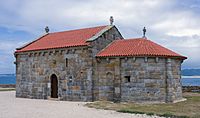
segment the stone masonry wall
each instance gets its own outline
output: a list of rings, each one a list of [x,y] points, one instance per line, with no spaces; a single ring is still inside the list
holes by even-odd
[[[180,80],[180,68],[181,62],[180,60],[172,59],[168,62],[166,58],[158,58],[136,57],[138,58],[132,57],[127,58],[101,58],[98,64],[98,68],[97,73],[98,71],[99,86],[100,90],[98,95],[100,100],[123,101],[134,102],[132,101],[141,102],[172,102],[178,100],[182,98],[182,94]],[[171,70],[167,69],[167,63],[171,63]],[[169,77],[169,73],[171,74],[170,79]],[[111,77],[107,75],[112,75]]]
[[[127,59],[122,59],[121,62],[121,66],[122,90],[122,101],[154,101],[165,102],[166,88],[166,73],[165,69],[166,69],[165,59],[160,57],[158,62],[156,62],[156,58],[138,58],[134,59],[130,58]],[[127,81],[126,76],[130,76],[130,82]]]
[[[173,102],[178,101],[182,99],[182,92],[181,77],[181,63],[183,63],[179,60],[171,59],[167,59],[166,63],[167,67],[166,65],[167,79],[168,77],[167,82],[167,97],[166,102]]]
[[[92,50],[93,60],[93,69],[94,67],[93,72],[93,96],[94,100],[99,100],[99,93],[101,93],[102,89],[103,88],[99,87],[99,81],[98,74],[95,72],[98,72],[98,63],[96,59],[96,54],[110,44],[112,41],[120,39],[123,39],[122,35],[120,33],[116,27],[114,25],[113,27],[103,34],[101,36],[91,43]],[[108,75],[110,77],[114,75]]]
[[[60,100],[86,101],[92,101],[92,91],[91,93],[92,86],[91,81],[92,83],[92,57],[87,47],[80,47],[78,48],[70,48],[62,49],[54,50],[56,49],[45,51],[37,52],[37,51],[26,53],[21,54],[17,54],[16,61],[17,63],[16,68],[17,66],[16,92],[16,96],[19,97],[31,98],[42,99],[48,99],[51,95],[50,85],[51,81],[50,78],[52,74],[56,75],[58,79],[58,96]],[[65,63],[66,57],[68,60],[68,65],[66,68]],[[72,82],[68,81],[72,78]]]
[[[121,83],[120,78],[120,59],[118,58],[106,59],[104,58],[102,59],[98,59],[97,65],[96,78],[97,78],[96,83],[96,87],[98,87],[98,91],[95,94],[99,101],[100,100],[119,101],[120,101],[120,87]]]

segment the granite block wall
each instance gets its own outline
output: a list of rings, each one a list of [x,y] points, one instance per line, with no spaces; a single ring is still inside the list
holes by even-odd
[[[100,100],[122,101],[129,102],[173,102],[182,99],[182,95],[180,79],[180,72],[181,60],[177,59],[158,58],[154,57],[129,57],[121,58],[104,58],[98,59],[99,61],[97,67],[97,77],[99,81],[97,86],[104,89],[99,89],[99,96],[98,94]],[[103,87],[105,86],[104,82],[114,86],[109,88]],[[107,75],[111,73],[113,75],[111,80]],[[104,83],[100,83],[103,81]]]
[[[107,86],[108,82],[105,82],[108,80],[104,79],[99,81],[98,75],[100,74],[101,69],[99,70],[98,66],[102,66],[99,68],[108,68],[98,64],[98,59],[96,58],[96,54],[110,44],[112,41],[117,40],[123,39],[123,37],[120,33],[116,27],[112,27],[112,28],[103,34],[96,40],[91,43],[92,47],[92,54],[94,58],[93,59],[93,91],[93,96],[94,100],[112,100],[113,92],[113,87],[110,85]],[[106,76],[110,77],[110,78],[114,76],[112,73],[108,73],[108,74],[109,75],[104,75],[106,79],[106,77]],[[112,91],[110,91],[106,93],[102,92],[107,88]],[[99,86],[99,84],[103,84],[103,86]],[[104,96],[109,96],[107,97],[102,97]],[[112,81],[111,79],[110,81]]]
[[[31,98],[40,99],[48,99],[51,95],[51,90],[50,86],[51,82],[51,75],[56,74],[58,81],[58,96],[60,100],[86,101],[91,101],[92,99],[92,55],[89,51],[88,47],[78,47],[80,48],[75,48],[55,49],[43,51],[37,51],[20,54],[18,54],[16,58],[17,66],[16,64],[17,69],[16,73],[17,77],[16,82],[16,96],[19,97]],[[66,64],[66,58],[67,60],[67,67]],[[68,81],[71,79],[73,81]]]

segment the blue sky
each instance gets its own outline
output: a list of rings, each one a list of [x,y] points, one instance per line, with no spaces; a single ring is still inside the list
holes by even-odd
[[[189,58],[182,64],[182,68],[200,68],[200,22],[200,1],[196,0],[124,0],[98,0],[72,0],[74,1],[63,0],[1,0],[0,4],[0,73],[15,73],[15,66],[13,63],[15,60],[13,53],[16,47],[19,47],[24,44],[39,37],[44,34],[44,27],[48,25],[51,32],[87,27],[91,27],[101,25],[105,25],[109,24],[109,17],[114,15],[114,23],[125,38],[142,37],[142,29],[145,25],[147,29],[147,37],[153,41],[173,50],[178,53],[186,56]]]

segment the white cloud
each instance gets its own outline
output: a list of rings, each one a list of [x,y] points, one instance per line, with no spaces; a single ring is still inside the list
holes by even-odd
[[[189,29],[184,28],[184,29],[179,30],[181,29],[175,29],[174,31],[170,31],[166,33],[167,35],[180,37],[183,36],[193,36],[199,34],[200,34],[200,28],[198,29],[191,29],[187,28]]]
[[[24,44],[26,42],[17,42],[13,41],[15,42],[11,41],[7,42],[6,41],[4,42],[0,42],[0,51],[4,52],[5,53],[13,53],[15,50],[16,46]]]
[[[171,2],[163,0],[164,1],[156,0],[151,0],[147,1],[135,0],[136,1],[128,0],[117,0],[119,1],[112,0],[106,1],[106,0],[98,2],[94,0],[81,1],[75,2],[63,0],[48,0],[44,1],[38,0],[31,1],[27,0],[23,0],[17,4],[15,3],[6,4],[5,11],[10,10],[11,6],[16,19],[11,19],[4,14],[2,20],[9,23],[9,26],[16,25],[20,26],[15,28],[21,28],[25,30],[30,30],[31,28],[34,32],[41,27],[43,28],[46,25],[51,25],[54,29],[74,27],[87,26],[91,24],[108,24],[108,19],[110,15],[114,16],[117,22],[116,23],[122,24],[127,26],[138,24],[147,22],[155,21],[155,19],[150,17],[156,17],[156,13],[163,11],[159,10],[164,6],[167,6],[171,4]],[[5,3],[3,1],[2,5]]]

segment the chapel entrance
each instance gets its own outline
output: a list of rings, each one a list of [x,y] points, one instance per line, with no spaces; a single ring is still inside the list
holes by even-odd
[[[58,82],[57,77],[54,73],[52,76],[51,74],[51,98],[58,98]]]

